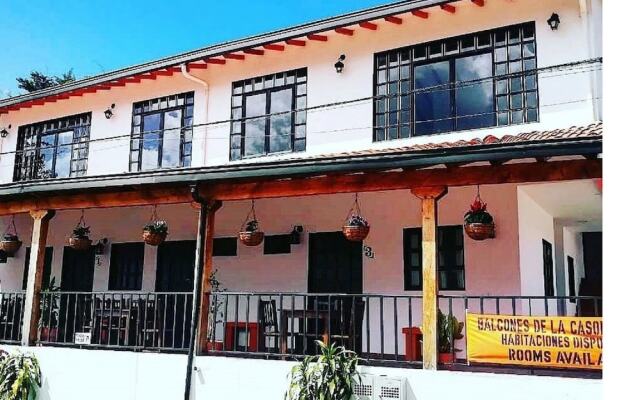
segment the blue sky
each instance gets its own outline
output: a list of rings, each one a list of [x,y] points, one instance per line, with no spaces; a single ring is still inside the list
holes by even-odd
[[[39,70],[48,74],[61,74],[72,67],[77,78],[85,77],[225,41],[261,33],[390,2],[393,0],[323,0],[319,1],[299,0],[192,0],[188,1],[144,0],[106,0],[102,1],[62,0],[0,0],[2,64],[0,68],[0,98],[23,93],[17,87],[15,77],[28,75],[31,70]]]

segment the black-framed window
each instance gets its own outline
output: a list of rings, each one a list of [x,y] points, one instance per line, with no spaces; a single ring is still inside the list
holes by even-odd
[[[213,257],[220,256],[237,256],[237,237],[224,237],[222,238],[214,238],[213,245]]]
[[[539,121],[538,91],[537,87],[535,27],[534,22],[517,25],[455,37],[375,54],[375,93],[377,97],[374,103],[374,140],[378,141],[450,132],[454,131]]]
[[[230,159],[235,160],[277,153],[304,151],[306,146],[307,68],[302,68],[294,70],[267,75],[250,79],[234,82],[232,86],[231,131]]]
[[[462,225],[437,227],[437,238],[438,276],[439,290],[465,290],[464,257],[464,238]],[[403,232],[404,267],[405,290],[422,290],[422,228],[405,228]]]
[[[42,277],[42,281],[43,286],[49,284],[51,277],[51,270],[53,258],[53,247],[46,247],[45,252],[44,263]],[[25,262],[24,266],[22,286],[22,290],[26,290],[27,286],[28,274],[28,270],[30,259],[31,248],[27,247],[25,250]]]
[[[281,235],[271,235],[265,236],[263,250],[265,255],[274,254],[287,254],[291,253],[291,234],[283,234]]]
[[[542,240],[543,269],[544,284],[544,288],[545,296],[554,296],[554,282],[553,259],[553,252],[551,243],[543,239]]]
[[[570,256],[567,256],[568,279],[569,291],[569,296],[571,296],[570,301],[571,303],[575,303],[576,299],[572,296],[576,296],[576,292],[575,271],[574,258]]]
[[[192,149],[194,92],[187,92],[134,103],[133,110],[130,161],[130,171],[148,170],[160,168],[189,167],[191,163]]]
[[[144,264],[144,243],[140,242],[132,243],[115,243],[111,244],[111,252],[109,272],[109,290],[141,290]]]
[[[84,176],[87,170],[89,141],[91,120],[91,112],[32,124],[19,127],[18,131],[17,148],[15,160],[14,181],[22,181],[39,179],[62,178]]]

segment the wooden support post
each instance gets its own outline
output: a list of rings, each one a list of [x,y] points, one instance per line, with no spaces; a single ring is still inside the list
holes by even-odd
[[[42,278],[47,237],[49,222],[54,215],[56,211],[48,210],[36,210],[30,212],[33,221],[33,225],[27,283],[25,298],[21,344],[24,346],[32,345],[36,341],[37,337],[40,312],[40,295],[42,284]]]
[[[210,277],[214,271],[213,256],[213,246],[215,230],[215,215],[217,210],[222,207],[222,202],[218,201],[214,201],[210,207],[207,219],[204,243],[204,257],[203,272],[202,289],[200,301],[200,312],[198,326],[198,336],[196,354],[202,354],[206,352],[207,346],[207,342],[208,320],[210,311],[209,307],[211,303],[210,294],[212,290]]]
[[[438,288],[437,281],[437,249],[436,245],[437,223],[437,201],[448,192],[446,187],[425,187],[413,189],[412,193],[422,199],[422,279],[423,301],[422,328],[423,342],[422,347],[423,369],[436,370],[438,353],[437,348],[437,301]]]

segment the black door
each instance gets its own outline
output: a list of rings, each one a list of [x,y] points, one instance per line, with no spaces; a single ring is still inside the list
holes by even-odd
[[[43,289],[50,283],[51,269],[52,262],[53,258],[53,247],[46,247],[45,250],[44,264],[42,276],[42,283]],[[31,248],[27,246],[25,256],[25,263],[24,267],[22,289],[26,290],[27,285],[28,273],[28,269],[30,261],[30,256]]]
[[[554,296],[554,286],[553,259],[552,245],[547,241],[543,239],[542,241],[543,255],[543,266],[544,286],[545,296]]]
[[[70,247],[65,247],[63,253],[63,259],[60,286],[61,293],[60,298],[59,328],[58,335],[63,335],[65,342],[73,342],[73,335],[74,331],[82,331],[83,327],[91,322],[91,294],[64,293],[67,292],[92,292],[93,286],[95,255],[93,247],[86,250],[75,250]]]
[[[362,294],[363,289],[362,260],[362,242],[352,242],[347,240],[341,232],[329,232],[327,233],[311,233],[309,237],[309,293],[332,293],[352,295]],[[358,296],[343,296],[337,295],[332,297],[329,302],[329,296],[308,297],[307,308],[328,311],[330,323],[328,330],[330,342],[335,342],[357,352],[361,351],[361,335],[364,310],[364,300]],[[307,332],[317,333],[317,320],[306,321],[308,327]],[[308,339],[318,339],[318,337],[306,337],[307,341],[306,345],[307,351],[315,349],[315,344]],[[295,345],[304,348],[304,343],[300,342]],[[322,320],[320,329],[324,329]]]
[[[196,241],[171,241],[162,243],[158,248],[156,276],[156,291],[166,293],[157,295],[159,315],[163,316],[163,321],[160,321],[162,333],[163,346],[169,346],[175,348],[184,348],[188,347],[190,335],[190,327],[194,282],[194,274]]]

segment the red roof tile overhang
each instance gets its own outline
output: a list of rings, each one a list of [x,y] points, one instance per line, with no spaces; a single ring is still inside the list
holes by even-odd
[[[211,65],[225,65],[229,61],[236,62],[244,60],[248,57],[262,56],[267,51],[283,52],[289,47],[304,46],[308,40],[321,43],[329,41],[328,32],[352,37],[358,29],[375,30],[380,23],[396,25],[402,24],[401,14],[408,14],[416,18],[427,19],[433,7],[440,12],[455,13],[456,5],[451,3],[468,1],[478,6],[484,6],[483,0],[407,0],[351,13],[261,35],[224,43],[107,73],[23,95],[0,100],[0,115],[26,108],[43,105],[85,95],[141,82],[145,80],[154,80],[159,76],[170,76],[181,71],[181,66],[185,65],[190,70],[207,68]]]
[[[597,158],[602,151],[602,123],[597,123],[586,126],[539,132],[530,132],[498,139],[477,139],[434,146],[426,145],[323,155],[312,157],[283,160],[274,159],[266,161],[194,168],[179,168],[141,172],[12,183],[0,185],[0,200],[5,201],[54,193],[65,194],[113,191],[134,187],[171,187],[202,183],[242,182],[253,180],[276,180],[339,174],[347,174],[428,168],[440,165],[456,165],[474,163],[503,163],[509,160],[548,160],[554,157],[567,157],[578,156],[591,159]]]

